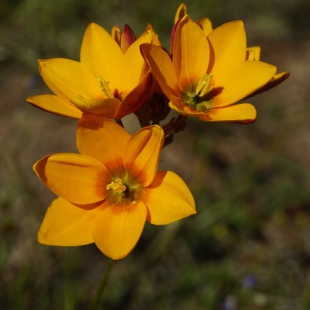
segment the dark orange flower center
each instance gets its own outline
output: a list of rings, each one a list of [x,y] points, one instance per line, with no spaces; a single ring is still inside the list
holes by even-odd
[[[139,200],[140,195],[143,190],[143,186],[131,178],[128,175],[122,178],[116,177],[118,178],[113,179],[113,181],[106,186],[106,189],[111,191],[108,197],[111,203],[112,204],[127,203],[132,204],[136,203],[136,200]]]
[[[214,104],[213,93],[212,95],[213,85],[211,84],[211,80],[212,76],[207,74],[205,74],[199,81],[196,85],[190,85],[187,90],[183,91],[181,91],[181,96],[183,103],[189,106],[193,109],[200,112],[204,112],[212,108]]]

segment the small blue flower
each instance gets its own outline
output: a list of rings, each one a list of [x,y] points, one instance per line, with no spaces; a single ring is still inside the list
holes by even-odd
[[[246,276],[243,280],[243,287],[249,289],[250,289],[256,286],[257,282],[257,278],[253,275],[250,275]]]
[[[225,297],[222,303],[222,307],[221,305],[222,310],[235,310],[237,309],[237,305],[236,298],[233,296],[229,295]]]

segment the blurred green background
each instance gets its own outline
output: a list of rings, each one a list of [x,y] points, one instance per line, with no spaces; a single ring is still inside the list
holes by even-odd
[[[190,120],[186,130],[177,135],[173,144],[164,149],[161,165],[163,169],[173,170],[184,178],[195,196],[198,214],[169,226],[157,227],[147,224],[138,245],[128,257],[115,263],[104,296],[102,309],[169,309],[192,310],[277,309],[281,310],[310,309],[310,85],[310,2],[306,0],[234,0],[198,0],[187,3],[188,12],[193,19],[209,16],[215,27],[230,20],[241,19],[245,22],[249,46],[259,44],[262,48],[262,60],[276,65],[279,71],[291,71],[291,77],[277,88],[250,99],[258,111],[257,122],[251,125],[213,124]],[[28,95],[47,93],[47,89],[39,76],[36,62],[38,58],[65,57],[78,60],[81,41],[88,23],[92,21],[100,24],[109,31],[115,25],[129,24],[138,36],[150,22],[167,48],[175,12],[180,1],[53,0],[0,0],[0,258],[0,309],[52,309],[88,309],[109,261],[94,245],[73,248],[49,247],[37,244],[36,235],[48,206],[55,196],[36,178],[31,165],[46,154],[58,152],[75,152],[75,121],[46,113],[25,103],[25,99]],[[137,125],[135,118],[127,118],[126,125],[135,129]]]

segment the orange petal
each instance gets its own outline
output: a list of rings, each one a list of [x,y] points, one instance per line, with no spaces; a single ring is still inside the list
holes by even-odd
[[[157,34],[154,30],[151,24],[148,23],[146,29],[147,30],[149,30],[151,32],[152,36],[152,44],[154,44],[158,46],[161,46],[160,39],[159,41],[159,36]]]
[[[142,200],[146,205],[148,210],[147,221],[156,225],[163,225],[171,223],[196,213],[195,204],[194,199],[189,189],[182,179],[176,174],[170,171],[162,171],[157,173],[155,179],[147,189],[146,187]]]
[[[111,182],[112,178],[106,167],[94,158],[85,155],[77,154],[56,154],[46,156],[36,163],[33,167],[37,175],[48,188],[61,197],[73,203],[80,204],[89,204],[104,200],[108,193],[108,191],[105,186]]]
[[[242,21],[234,21],[224,24],[217,28],[212,31],[208,37],[211,45],[211,55],[212,55],[210,64],[211,66],[208,70],[214,78],[225,74],[227,70],[246,59],[246,36],[244,26]]]
[[[127,51],[126,51],[122,66],[121,72],[120,74],[122,78],[119,82],[119,91],[121,94],[122,98],[125,98],[129,92],[133,90],[140,82],[141,79],[146,72],[146,66],[145,61],[141,54],[140,49],[140,45],[146,43],[151,43],[152,39],[151,31],[146,31],[132,44],[131,44]]]
[[[226,71],[225,74],[220,77],[216,80],[213,80],[215,87],[222,88],[220,93],[214,97],[215,101],[215,107],[225,106],[236,102],[244,98],[264,85],[271,80],[274,75],[276,71],[276,67],[269,64],[258,61],[245,61],[238,64],[232,68]]]
[[[76,107],[68,101],[63,100],[58,97],[54,95],[47,94],[45,95],[31,96],[26,99],[28,103],[29,103],[45,111],[55,114],[63,116],[65,116],[73,118],[78,119],[82,116],[82,112]]]
[[[113,93],[118,86],[121,77],[120,72],[122,67],[122,63],[124,56],[123,52],[118,44],[106,30],[100,26],[94,23],[90,23],[88,27],[85,32],[81,48],[80,58],[82,63],[88,67],[96,76],[101,76],[109,83],[109,87]]]
[[[247,98],[251,97],[260,93],[268,90],[278,85],[287,79],[290,75],[290,73],[288,72],[280,72],[282,73],[275,74],[275,76],[266,84],[262,87],[257,90],[245,98]]]
[[[112,27],[111,33],[111,37],[116,41],[119,46],[121,45],[121,32],[118,26],[117,27],[116,25]]]
[[[160,155],[163,146],[164,138],[164,132],[161,127],[155,125],[142,128],[135,134],[131,137],[126,145],[125,149],[124,154],[125,155],[123,160],[124,166],[130,174],[138,176],[140,181],[144,187],[149,185],[153,180],[157,171]]]
[[[93,239],[98,247],[104,254],[113,259],[116,260],[123,258],[129,254],[133,250],[141,235],[145,224],[146,214],[147,212],[146,207],[142,202],[138,201],[136,203],[128,205],[113,205],[103,210],[98,217],[92,230]]]
[[[134,112],[141,108],[141,106],[146,102],[144,101],[152,95],[150,91],[152,84],[153,78],[152,80],[152,75],[149,71],[147,74],[145,74],[138,86],[133,89],[126,97],[123,101],[118,112],[116,119],[121,119],[121,118]]]
[[[81,96],[87,98],[98,98],[102,97],[102,93],[96,78],[94,74],[85,66],[78,62],[73,60],[58,58],[43,60],[38,60],[41,75],[45,82],[52,91],[61,98],[65,100],[69,99],[70,100]]]
[[[38,242],[48,245],[65,246],[76,246],[94,243],[91,232],[91,228],[97,216],[98,210],[98,203],[84,206],[77,206],[61,198],[57,198],[52,202],[47,211],[38,233]]]
[[[185,16],[189,14],[187,14],[187,9],[185,4],[182,3],[178,8],[176,12],[174,20],[174,24],[175,24],[181,19]]]
[[[119,99],[115,98],[102,98],[98,99],[88,98],[78,97],[74,99],[76,100],[72,100],[72,103],[82,111],[88,114],[91,114],[107,118],[115,118],[118,113],[119,109],[121,105],[121,101]]]
[[[259,61],[260,59],[261,48],[258,46],[251,46],[253,47],[248,47],[247,50],[246,56],[246,60],[254,60]]]
[[[196,85],[201,78],[207,71],[209,60],[209,44],[202,29],[198,25],[198,24],[188,19],[188,16],[185,16],[178,25],[174,38],[173,55],[173,60],[175,71],[179,81],[180,89],[185,90],[192,85]]]
[[[209,110],[204,116],[199,116],[198,119],[205,121],[222,122],[243,123],[247,124],[248,123],[253,123],[256,118],[256,110],[253,105],[246,103],[238,104]]]
[[[88,155],[96,159],[102,163],[109,169],[112,174],[114,170],[116,170],[122,167],[122,159],[124,152],[126,143],[129,141],[130,135],[126,130],[114,122],[103,118],[88,115],[84,115],[78,122],[76,139],[79,152],[83,154]]]
[[[180,91],[177,78],[173,64],[167,52],[163,50],[163,48],[155,45],[149,44],[141,44],[141,52],[151,68],[151,71],[155,78],[158,82],[162,90],[169,99],[171,95],[178,95]]]
[[[207,36],[213,31],[212,23],[210,19],[205,17],[200,19],[197,22],[197,23],[202,29],[206,37]]]

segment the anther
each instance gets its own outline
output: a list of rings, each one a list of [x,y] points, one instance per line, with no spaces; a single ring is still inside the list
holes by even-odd
[[[121,193],[125,191],[126,191],[127,187],[123,184],[121,179],[119,178],[117,178],[114,183],[114,181],[113,181],[109,184],[106,186],[107,191],[109,189],[113,189],[111,190],[118,192],[116,193]]]

